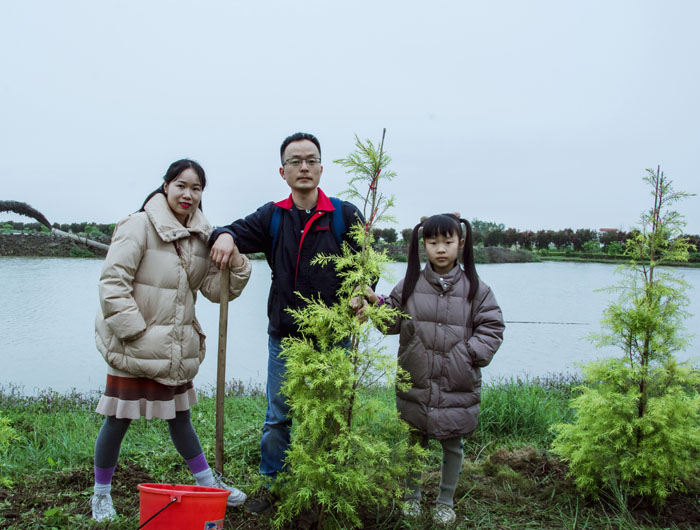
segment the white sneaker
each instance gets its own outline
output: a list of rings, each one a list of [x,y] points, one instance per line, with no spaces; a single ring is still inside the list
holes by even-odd
[[[213,487],[229,490],[230,494],[227,499],[227,506],[232,507],[240,506],[245,502],[247,498],[246,494],[236,488],[232,486],[227,485],[223,480],[221,474],[214,472],[214,483]]]
[[[436,525],[441,526],[446,526],[451,524],[455,522],[456,518],[456,514],[452,508],[444,504],[437,504],[437,505],[433,512],[433,521]]]
[[[420,501],[414,499],[410,499],[405,501],[402,509],[402,513],[403,517],[413,519],[420,517],[421,511]]]
[[[98,522],[111,521],[115,519],[117,514],[113,506],[112,498],[110,494],[94,494],[91,498],[92,518]]]

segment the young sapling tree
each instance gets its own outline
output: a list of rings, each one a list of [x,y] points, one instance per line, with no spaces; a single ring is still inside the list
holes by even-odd
[[[288,400],[294,425],[290,447],[286,456],[289,471],[275,485],[282,499],[274,522],[278,527],[292,520],[302,512],[312,510],[318,512],[318,527],[361,527],[360,512],[388,505],[400,499],[404,492],[402,479],[419,463],[422,453],[419,447],[408,443],[408,425],[400,419],[393,403],[382,402],[371,389],[396,382],[396,358],[385,354],[373,326],[385,327],[396,318],[396,310],[384,306],[367,308],[366,314],[372,321],[357,319],[350,301],[368,286],[375,284],[389,262],[388,256],[372,249],[372,230],[378,221],[387,221],[386,213],[394,201],[379,191],[381,183],[396,176],[387,168],[390,161],[383,148],[384,136],[378,147],[369,141],[362,142],[356,137],[356,151],[338,161],[352,175],[346,195],[362,201],[365,223],[357,222],[348,229],[355,248],[343,242],[341,255],[317,256],[312,262],[335,267],[341,282],[338,292],[339,301],[330,307],[316,299],[309,299],[302,309],[291,311],[302,336],[283,339],[282,355],[286,360],[286,376],[282,389]]]
[[[652,189],[653,207],[641,216],[639,231],[626,241],[625,251],[630,263],[622,267],[623,282],[609,290],[619,293],[619,300],[607,307],[602,322],[603,331],[594,338],[598,345],[615,345],[623,351],[623,357],[596,361],[583,366],[585,385],[571,404],[576,413],[574,423],[553,426],[556,436],[552,449],[567,461],[577,486],[585,492],[595,495],[606,489],[619,488],[628,494],[650,497],[655,503],[662,503],[672,492],[685,489],[686,482],[700,472],[700,397],[697,391],[700,375],[689,363],[678,363],[674,355],[688,344],[688,339],[682,330],[689,299],[686,292],[689,287],[679,274],[661,266],[669,263],[687,261],[692,245],[682,235],[683,217],[671,207],[691,194],[674,191],[670,180],[659,169],[648,169],[644,180]]]

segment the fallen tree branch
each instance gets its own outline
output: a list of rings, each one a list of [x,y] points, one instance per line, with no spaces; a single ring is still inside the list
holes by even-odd
[[[69,238],[73,240],[100,249],[105,250],[109,249],[109,245],[96,241],[90,239],[84,236],[80,236],[54,228],[43,214],[29,205],[25,203],[17,201],[0,201],[0,213],[9,212],[13,212],[24,216],[31,217],[49,229],[51,233],[56,235]]]

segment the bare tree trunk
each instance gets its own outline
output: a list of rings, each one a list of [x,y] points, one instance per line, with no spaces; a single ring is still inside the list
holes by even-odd
[[[105,251],[109,249],[109,245],[96,241],[90,239],[86,237],[79,236],[75,234],[65,232],[55,228],[51,228],[51,233],[60,236],[69,238],[73,240]]]

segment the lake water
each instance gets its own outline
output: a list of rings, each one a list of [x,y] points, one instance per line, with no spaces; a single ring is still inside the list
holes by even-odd
[[[98,306],[97,283],[102,264],[99,259],[0,258],[0,385],[19,385],[25,395],[49,388],[62,392],[75,388],[85,392],[104,388],[106,366],[94,343],[94,317]],[[575,363],[618,354],[616,348],[596,349],[585,338],[598,330],[601,314],[613,296],[596,290],[615,284],[615,265],[599,264],[543,262],[539,263],[479,265],[478,273],[492,288],[508,322],[503,344],[490,366],[483,371],[485,381],[514,376],[538,376],[578,372]],[[226,377],[252,384],[265,384],[267,362],[266,304],[271,274],[265,261],[254,261],[251,280],[241,296],[229,305],[229,325]],[[197,387],[215,386],[219,307],[200,296],[197,303],[198,317],[207,335],[208,356],[195,380]],[[700,336],[700,268],[678,270],[692,286],[690,311],[693,315],[686,322],[687,331]],[[380,280],[377,291],[388,295],[396,280],[403,276],[405,264],[392,264],[393,280]],[[696,336],[687,350],[676,355],[681,360],[700,356],[700,340]],[[394,336],[383,339],[388,352],[396,352],[398,339]]]

